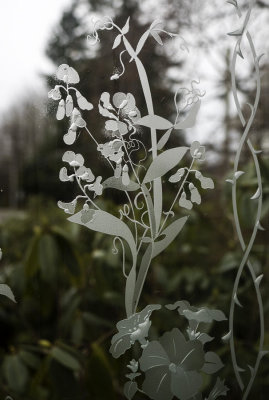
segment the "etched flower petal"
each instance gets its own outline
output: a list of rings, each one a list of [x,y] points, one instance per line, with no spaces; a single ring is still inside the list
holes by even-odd
[[[139,361],[141,370],[145,372],[146,371],[152,368],[158,367],[161,366],[167,366],[171,363],[166,352],[161,344],[157,341],[151,341],[143,351],[142,355]]]
[[[65,114],[65,102],[63,98],[62,100],[60,100],[57,111],[56,116],[57,120],[62,120],[64,118]]]
[[[105,129],[109,131],[113,131],[114,132],[118,130],[118,121],[112,120],[107,120],[105,124]]]
[[[82,110],[92,110],[93,108],[93,107],[92,103],[88,102],[86,98],[84,96],[83,97],[79,91],[76,91],[76,94],[78,105]]]
[[[76,170],[76,174],[79,178],[88,182],[90,182],[94,181],[95,178],[90,168],[86,168],[85,166],[81,166]]]
[[[64,135],[63,139],[65,143],[65,144],[70,145],[71,145],[75,142],[77,133],[76,132],[76,131],[69,129],[67,133],[67,134]]]
[[[180,206],[189,210],[191,210],[193,206],[192,202],[186,198],[186,193],[184,192],[183,191],[179,200],[179,206]]]
[[[66,64],[61,64],[58,68],[56,73],[56,77],[60,80],[63,80],[64,76],[66,76],[68,73],[69,66]]]
[[[73,109],[73,100],[71,95],[68,95],[66,99],[66,116],[69,117],[71,116]]]
[[[79,83],[80,79],[78,74],[76,70],[72,67],[69,67],[67,75],[68,77],[68,83],[75,84]]]
[[[59,178],[62,182],[73,181],[73,177],[69,177],[67,171],[66,167],[62,167],[59,174]]]
[[[194,397],[198,392],[201,387],[203,382],[202,377],[198,372],[194,371],[190,371],[186,372],[185,370],[180,367],[176,367],[176,372],[171,374],[171,390],[174,396],[181,400],[188,400]]]
[[[62,161],[67,162],[71,165],[69,166],[78,167],[79,167],[83,165],[84,163],[84,159],[82,155],[80,154],[76,154],[72,151],[67,151],[63,154]]]
[[[163,366],[150,369],[145,373],[145,379],[142,386],[142,390],[152,399],[157,400],[171,400],[174,396],[171,391],[171,374],[167,366]]]
[[[126,124],[124,122],[120,121],[118,121],[118,128],[120,135],[124,135],[128,132],[128,128]]]
[[[115,335],[114,335],[112,339],[111,345],[109,351],[111,353],[114,358],[118,358],[128,350],[131,346],[130,335],[128,335],[119,333]]]
[[[118,92],[114,94],[113,99],[112,101],[115,106],[115,107],[119,108],[123,101],[126,100],[126,94],[125,94],[121,92]]]
[[[60,90],[58,85],[56,85],[53,89],[49,91],[48,96],[48,97],[53,99],[54,100],[59,100],[61,99],[61,95]]]
[[[58,207],[64,210],[66,214],[67,213],[70,214],[74,214],[76,206],[77,201],[73,201],[69,203],[61,202],[63,201],[58,201],[57,206],[58,204]]]

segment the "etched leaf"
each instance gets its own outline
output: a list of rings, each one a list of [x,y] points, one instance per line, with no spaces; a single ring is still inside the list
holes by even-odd
[[[134,381],[128,381],[130,382],[126,382],[124,386],[124,394],[127,398],[128,400],[132,400],[134,396],[137,391],[138,387],[136,382]]]
[[[131,59],[136,58],[136,54],[128,41],[124,36],[123,39],[125,47],[129,54],[131,58]]]
[[[224,380],[222,380],[218,377],[216,382],[214,386],[209,395],[209,397],[204,400],[215,400],[221,396],[226,396],[229,389],[228,387],[224,385]]]
[[[138,55],[142,49],[149,35],[150,31],[148,29],[141,37],[137,45],[136,50],[136,55]]]
[[[164,134],[159,141],[157,145],[157,149],[159,150],[162,150],[165,145],[169,139],[173,128],[171,128],[167,130]]]
[[[129,24],[130,18],[129,16],[123,28],[122,29],[122,34],[124,35],[128,33],[129,31]]]
[[[114,41],[112,49],[115,49],[120,45],[122,36],[120,33],[119,35],[117,35]]]
[[[165,238],[159,241],[155,242],[154,243],[152,258],[155,257],[168,247],[177,236],[180,232],[184,226],[188,218],[188,216],[187,216],[180,218],[173,222],[163,231],[161,235],[165,235]]]
[[[158,43],[161,45],[163,45],[163,42],[159,34],[157,34],[159,33],[155,31],[151,31],[151,34],[152,36],[156,41]]]
[[[182,121],[178,123],[174,126],[174,129],[185,129],[193,127],[195,125],[196,121],[197,114],[200,108],[201,102],[199,99],[191,108],[186,118]]]
[[[137,125],[139,125],[143,126],[160,130],[165,130],[173,127],[173,125],[171,122],[164,118],[157,115],[148,115],[146,116],[141,118],[137,121],[136,122]]]
[[[139,189],[140,188],[139,184],[133,181],[130,181],[128,185],[124,185],[121,178],[110,177],[103,182],[103,187],[106,188],[113,188],[118,190],[129,191],[135,191]]]
[[[212,352],[209,352],[205,353],[205,363],[202,368],[202,371],[208,374],[212,374],[218,371],[224,366],[220,358],[216,353]]]
[[[5,284],[0,284],[0,295],[2,295],[8,298],[14,302],[16,303],[16,301],[13,293],[9,286]]]
[[[96,210],[92,220],[84,224],[81,220],[82,215],[81,211],[72,216],[68,218],[69,221],[85,226],[91,230],[106,234],[120,237],[126,240],[129,245],[131,251],[134,257],[135,255],[136,248],[133,236],[130,230],[126,224],[118,218],[109,213],[105,211],[100,210]]]
[[[176,147],[178,148],[173,148],[165,151],[156,157],[151,164],[144,178],[143,183],[147,183],[157,178],[162,176],[168,172],[173,168],[179,163],[186,153],[189,147]]]

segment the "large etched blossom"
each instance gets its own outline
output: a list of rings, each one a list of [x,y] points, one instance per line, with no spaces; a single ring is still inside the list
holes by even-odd
[[[174,396],[181,400],[189,400],[197,394],[202,384],[202,377],[199,372],[203,366],[205,361],[203,348],[201,343],[197,340],[187,341],[179,329],[175,328],[171,331],[166,333],[157,341],[151,341],[145,349],[139,361],[141,370],[145,372],[145,380],[142,387],[143,391],[152,399],[157,400],[172,400]]]
[[[153,311],[161,308],[161,305],[148,305],[140,312],[134,314],[128,318],[118,322],[117,325],[118,333],[114,335],[111,342],[110,353],[116,358],[120,357],[123,354],[137,341],[142,345],[140,346],[146,347],[148,343],[146,339],[148,336],[149,329],[151,325],[150,316]]]

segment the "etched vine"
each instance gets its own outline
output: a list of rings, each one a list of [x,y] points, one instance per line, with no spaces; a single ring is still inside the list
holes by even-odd
[[[232,186],[232,203],[235,229],[243,254],[236,276],[233,289],[230,308],[229,319],[229,333],[223,338],[229,342],[233,367],[237,381],[243,395],[242,399],[247,400],[257,373],[261,359],[269,352],[263,350],[264,338],[264,319],[263,304],[260,289],[260,285],[263,275],[257,276],[249,257],[255,241],[258,230],[264,230],[260,222],[262,206],[262,182],[258,156],[261,150],[255,150],[249,137],[251,128],[254,121],[260,98],[260,94],[261,88],[259,62],[262,55],[257,56],[252,37],[248,30],[248,26],[253,8],[255,4],[255,0],[250,0],[247,12],[244,16],[237,1],[238,0],[231,0],[227,1],[234,6],[237,15],[243,22],[239,29],[229,33],[228,35],[236,37],[236,41],[231,62],[231,70],[232,92],[238,116],[244,130],[237,149],[234,162],[233,178],[227,180]],[[256,361],[254,366],[248,366],[250,370],[250,377],[246,385],[241,376],[244,369],[238,365],[236,354],[234,324],[234,313],[236,305],[242,307],[237,295],[241,277],[245,266],[247,266],[255,289],[258,305],[258,309],[260,321],[260,330],[259,347]],[[249,200],[253,202],[257,202],[257,210],[252,232],[248,244],[243,236],[238,213],[237,196],[237,180],[245,173],[239,169],[240,160],[244,146],[247,146],[252,157],[255,168],[257,180],[257,190]],[[238,98],[238,94],[236,76],[236,64],[238,57],[244,59],[241,44],[244,37],[246,37],[248,46],[252,55],[255,74],[256,88],[255,98],[253,104],[248,104],[250,108],[250,114],[247,118],[243,115],[241,106]]]

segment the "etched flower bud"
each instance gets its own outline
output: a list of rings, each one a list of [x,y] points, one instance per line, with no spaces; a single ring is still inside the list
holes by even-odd
[[[115,74],[111,76],[110,79],[111,80],[115,80],[119,79],[119,74]]]
[[[191,210],[193,206],[192,202],[186,198],[186,194],[185,191],[183,191],[179,200],[179,206],[180,206],[189,210]]]
[[[83,206],[83,210],[85,211],[88,211],[89,210],[89,206],[86,202]]]
[[[76,91],[76,95],[79,108],[83,110],[92,110],[93,108],[93,107],[92,103],[88,102],[86,98],[82,96],[80,92],[78,91]]]
[[[127,186],[130,182],[129,173],[128,174],[129,169],[127,164],[126,163],[123,167],[122,172],[122,181],[123,185]]]
[[[115,178],[120,178],[122,172],[122,168],[121,161],[120,159],[116,164],[116,169],[115,167],[114,174]]]
[[[62,120],[64,118],[65,114],[65,102],[63,98],[62,100],[60,100],[58,107],[56,116],[57,120]]]
[[[73,109],[73,100],[71,96],[72,95],[68,95],[66,99],[66,116],[69,117],[71,116]]]
[[[189,189],[191,193],[191,202],[198,204],[201,204],[201,197],[198,190],[193,184],[194,183],[190,183],[189,185]]]

